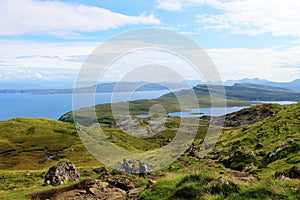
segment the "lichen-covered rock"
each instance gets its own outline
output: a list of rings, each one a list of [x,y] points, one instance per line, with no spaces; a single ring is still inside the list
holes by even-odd
[[[62,161],[57,164],[57,166],[52,166],[48,171],[45,176],[44,183],[44,185],[50,185],[55,186],[63,184],[67,182],[68,181],[74,181],[79,180],[80,176],[80,174],[76,169],[75,165],[71,162],[66,161]]]

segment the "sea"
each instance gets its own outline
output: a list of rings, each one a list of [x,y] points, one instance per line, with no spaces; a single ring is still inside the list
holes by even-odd
[[[158,91],[137,91],[133,93],[131,92],[106,93],[99,93],[95,94],[94,103],[87,103],[83,105],[73,107],[73,94],[49,94],[45,95],[37,94],[0,94],[0,120],[7,120],[13,118],[44,118],[57,119],[64,114],[75,109],[92,106],[96,104],[112,103],[119,102],[123,102],[142,99],[152,99],[157,98],[166,93],[171,92],[168,90],[162,90]],[[85,98],[85,94],[79,94],[84,98]]]
[[[112,103],[119,102],[123,102],[142,99],[154,99],[159,97],[164,94],[171,92],[168,90],[162,90],[158,91],[137,91],[133,93],[132,92],[104,93],[96,93],[93,103],[87,103],[83,105],[77,106],[73,106],[72,100],[73,98],[72,94],[49,94],[45,95],[37,94],[0,94],[0,120],[7,120],[13,118],[48,118],[57,120],[61,116],[66,113],[80,108],[92,106],[96,104]],[[225,114],[237,111],[246,107],[242,106],[240,107],[227,107],[224,112],[224,108],[201,108],[195,109],[191,108],[188,112],[179,112],[169,113],[168,116],[189,117],[199,117],[205,115],[211,115],[211,113],[221,111]],[[275,101],[271,102],[271,103],[287,104],[291,104],[296,102],[286,101]],[[254,102],[254,104],[263,103],[270,103],[270,102]],[[141,115],[140,118],[147,117],[149,115]],[[84,98],[85,98],[85,94],[79,94]]]

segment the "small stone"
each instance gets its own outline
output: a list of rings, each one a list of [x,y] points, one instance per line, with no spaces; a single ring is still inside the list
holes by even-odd
[[[25,173],[25,176],[28,177],[32,175],[32,174],[28,172],[29,173]]]
[[[156,183],[156,181],[154,180],[149,179],[148,182],[149,185],[152,185]]]

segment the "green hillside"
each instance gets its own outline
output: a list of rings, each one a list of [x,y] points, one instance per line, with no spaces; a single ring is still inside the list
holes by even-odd
[[[141,198],[149,200],[162,199],[230,199],[234,200],[239,199],[243,200],[252,199],[300,199],[299,187],[300,183],[300,144],[299,140],[300,136],[300,103],[289,106],[282,107],[280,111],[273,115],[261,121],[247,127],[225,130],[214,149],[206,158],[199,160],[189,156],[187,154],[171,165],[171,169],[178,169],[173,171],[159,181],[141,194]],[[276,155],[269,156],[279,148]],[[183,164],[189,167],[180,167],[180,163]]]
[[[18,118],[5,121],[0,121],[0,153],[1,157],[0,166],[0,170],[28,170],[39,169],[39,170],[47,168],[54,164],[61,159],[68,159],[72,160],[80,166],[84,163],[95,166],[99,165],[99,162],[86,152],[85,148],[80,141],[74,126],[70,124],[58,121],[46,119],[22,119]]]
[[[0,164],[0,170],[24,170],[45,169],[56,163],[62,159],[67,159],[72,161],[77,167],[92,167],[102,165],[93,156],[88,153],[81,141],[74,126],[68,123],[53,120],[43,119],[24,119],[18,118],[5,121],[0,121],[0,153],[1,157]],[[160,147],[158,138],[149,138],[149,141],[136,137],[118,129],[112,128],[104,128],[103,130],[111,142],[129,151],[143,151]]]
[[[300,103],[283,107],[281,111],[274,115],[252,125],[247,127],[225,131],[221,138],[219,140],[216,148],[221,148],[220,153],[214,156],[222,162],[227,167],[239,170],[245,170],[248,166],[250,172],[257,173],[263,176],[268,176],[273,175],[277,171],[283,171],[295,166],[300,169],[300,128],[299,124],[300,120]],[[244,152],[254,152],[253,156],[249,155],[247,156]]]
[[[262,115],[261,121],[252,120],[249,126],[244,123],[234,128],[225,128],[214,149],[206,157],[201,159],[191,156],[187,152],[174,162],[165,168],[149,174],[148,178],[158,180],[141,193],[141,199],[269,199],[299,199],[300,195],[298,191],[300,183],[299,175],[300,171],[300,128],[299,124],[300,116],[300,103],[287,106],[282,106],[275,104],[269,104],[259,105],[227,115],[227,120],[244,121]],[[69,123],[45,119],[13,119],[6,121],[0,121],[0,178],[3,180],[0,185],[0,199],[22,199],[24,195],[32,192],[50,189],[41,185],[43,181],[43,174],[50,166],[54,165],[60,160],[66,159],[72,161],[80,170],[83,179],[88,178],[100,178],[92,173],[92,169],[102,165],[90,155],[82,144],[73,125]],[[109,119],[102,121],[103,130],[108,138],[117,145],[130,151],[141,151],[154,150],[161,145],[167,145],[169,140],[175,136],[180,124],[180,118],[168,117],[160,138],[154,135],[144,139],[134,136],[111,125]],[[199,123],[198,133],[194,142],[198,149],[203,145],[202,140],[205,135],[208,125],[208,119],[203,118]],[[137,119],[138,126],[145,129],[149,129],[149,119]],[[116,172],[111,171],[109,176],[115,176]],[[141,178],[142,184],[147,185]],[[27,176],[28,171],[31,175]]]

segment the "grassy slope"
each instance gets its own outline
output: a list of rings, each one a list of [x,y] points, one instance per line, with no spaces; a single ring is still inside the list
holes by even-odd
[[[0,122],[1,162],[2,169],[15,169],[14,173],[2,171],[0,177],[4,180],[10,180],[1,183],[0,199],[10,195],[16,195],[43,189],[41,185],[43,175],[40,173],[58,161],[45,161],[45,154],[61,151],[59,159],[68,159],[74,162],[76,166],[87,168],[99,165],[98,161],[88,154],[78,138],[73,125],[66,123],[43,119],[15,119]],[[286,182],[270,179],[275,171],[286,169],[294,165],[299,165],[299,152],[289,152],[281,158],[268,164],[268,168],[262,168],[254,167],[251,173],[261,178],[261,181],[253,183],[243,183],[236,180],[228,174],[222,165],[210,166],[206,160],[199,161],[186,155],[173,163],[170,167],[156,173],[161,174],[168,174],[167,170],[172,172],[166,178],[160,180],[142,194],[145,199],[191,199],[199,197],[209,199],[254,199],[263,198],[284,199],[288,197],[295,200],[297,197],[295,192],[300,182],[296,180]],[[264,155],[274,150],[279,145],[289,140],[299,138],[299,114],[300,103],[284,108],[273,116],[252,125],[247,128],[226,130],[220,139],[217,148],[223,147],[223,154],[216,156],[211,154],[212,158],[222,160],[230,155],[230,149],[233,145],[241,144],[242,150],[253,149],[258,142],[264,145],[264,149],[255,151],[258,163],[263,160]],[[156,148],[160,141],[155,137],[144,140],[129,136],[117,129],[110,129],[106,128],[107,136],[113,135],[113,142],[129,150],[145,150],[149,148]],[[162,133],[164,140],[174,137],[180,118],[169,118],[166,124],[166,128]],[[238,187],[216,182],[220,172],[224,174],[225,178],[235,183]],[[202,121],[198,131],[197,140],[202,139],[208,122]],[[21,169],[25,170],[40,169],[36,172],[32,172],[32,176],[26,177]],[[189,164],[188,169],[181,163]],[[11,165],[12,159],[15,164]]]
[[[52,187],[42,187],[44,174],[51,166],[56,165],[59,160],[70,160],[78,167],[81,172],[82,179],[87,178],[99,178],[92,173],[92,168],[101,166],[102,164],[89,154],[78,136],[74,126],[68,123],[46,119],[23,119],[19,118],[0,122],[0,199],[23,199],[24,195],[36,191],[49,189]],[[159,143],[150,142],[130,135],[117,129],[111,129],[105,128],[104,131],[108,137],[112,136],[111,141],[121,147],[131,151],[141,151],[159,147]],[[57,155],[54,160],[47,161],[46,157],[50,155]],[[30,171],[30,175],[25,175]]]
[[[189,168],[179,168],[178,171],[169,173],[166,177],[161,179],[151,187],[143,192],[141,197],[148,200],[161,199],[244,199],[300,199],[299,189],[300,179],[279,180],[272,178],[276,171],[284,171],[292,166],[296,166],[300,167],[300,159],[299,151],[284,151],[283,155],[265,166],[259,168],[255,167],[247,174],[258,177],[260,181],[248,182],[243,182],[231,175],[227,169],[221,164],[223,162],[213,161],[220,164],[213,164],[208,160],[198,161],[186,156],[179,159],[190,164]],[[291,140],[300,138],[300,128],[299,124],[300,118],[300,103],[289,106],[274,106],[278,113],[246,128],[240,128],[229,130],[225,130],[218,142],[216,148],[223,148],[222,154],[215,155],[212,153],[209,157],[221,161],[225,157],[231,154],[231,146],[239,146],[241,151],[252,150],[255,152],[255,160],[254,165],[258,164],[266,157],[264,156],[272,151],[279,145]],[[259,150],[254,150],[256,143],[261,143],[264,147]],[[280,111],[276,109],[281,107]],[[270,107],[269,104],[264,106]]]
[[[65,159],[71,160],[76,166],[81,167],[99,166],[101,164],[89,154],[83,145],[73,125],[68,123],[45,119],[21,119],[19,118],[6,121],[0,121],[0,153],[1,157],[0,166],[0,170],[37,170],[46,169],[57,162],[58,160]],[[148,141],[131,135],[118,129],[108,128],[103,128],[104,131],[107,137],[111,137],[112,142],[127,150],[134,151],[143,151],[160,147],[157,139]],[[46,157],[56,155],[53,160],[47,160]]]
[[[81,143],[78,137],[75,129],[73,125],[67,123],[45,119],[18,119],[14,119],[0,122],[0,152],[1,156],[0,169],[5,170],[29,170],[44,169],[54,164],[59,160],[64,158],[72,160],[79,166],[85,163],[89,165],[99,165],[99,162],[86,152],[85,148]],[[56,155],[54,160],[47,161],[46,156],[52,156]]]
[[[296,200],[300,198],[300,195],[297,191],[300,181],[296,180],[283,181],[271,179],[266,179],[258,181],[248,182],[242,181],[228,173],[222,166],[211,165],[207,162],[199,163],[199,160],[197,166],[182,169],[176,172],[171,172],[164,178],[159,179],[156,183],[149,188],[143,191],[140,197],[145,200],[154,200],[158,199],[165,200],[185,200],[187,199],[192,200],[196,199],[219,200],[225,199],[234,200],[248,200],[261,199],[284,200]]]
[[[298,150],[290,149],[288,151],[282,150],[283,154],[273,161],[264,165],[261,164],[267,154],[273,151],[279,145],[291,140],[300,138],[300,129],[299,125],[300,115],[300,103],[290,106],[284,107],[276,114],[260,122],[254,124],[246,128],[241,128],[229,130],[225,130],[220,139],[216,148],[223,148],[223,153],[216,155],[212,153],[209,157],[215,159],[220,159],[213,162],[219,164],[213,164],[207,159],[199,161],[186,156],[179,159],[191,165],[187,168],[179,167],[179,170],[168,174],[166,178],[160,179],[158,182],[142,193],[141,197],[148,200],[161,199],[252,199],[299,199],[300,195],[297,191],[300,183],[299,179],[278,180],[273,178],[275,171],[283,171],[293,166],[300,166],[300,155]],[[240,151],[253,150],[255,153],[255,158],[252,164],[261,166],[254,166],[250,172],[245,173],[259,178],[259,181],[249,182],[241,181],[230,173],[222,164],[222,160],[230,155],[232,146],[240,146]],[[264,147],[259,150],[254,150],[254,146],[260,142]],[[299,146],[299,142],[294,145]],[[179,163],[173,165],[177,166]]]
[[[267,177],[271,175],[276,171],[283,171],[295,165],[300,168],[300,143],[299,141],[290,147],[282,150],[278,155],[279,156],[271,160],[267,156],[280,145],[292,140],[299,140],[300,136],[300,128],[299,124],[300,118],[300,103],[284,107],[282,110],[273,116],[252,125],[246,128],[235,129],[226,131],[219,140],[217,148],[224,148],[223,152],[218,157],[219,160],[226,159],[233,154],[231,148],[234,146],[239,146],[241,152],[248,150],[254,151],[255,155],[254,162],[249,162],[248,166],[252,164],[254,165],[253,171],[258,170],[260,176]],[[263,145],[263,148],[255,150],[255,147],[258,143]],[[242,162],[242,166],[246,167],[246,164]]]

